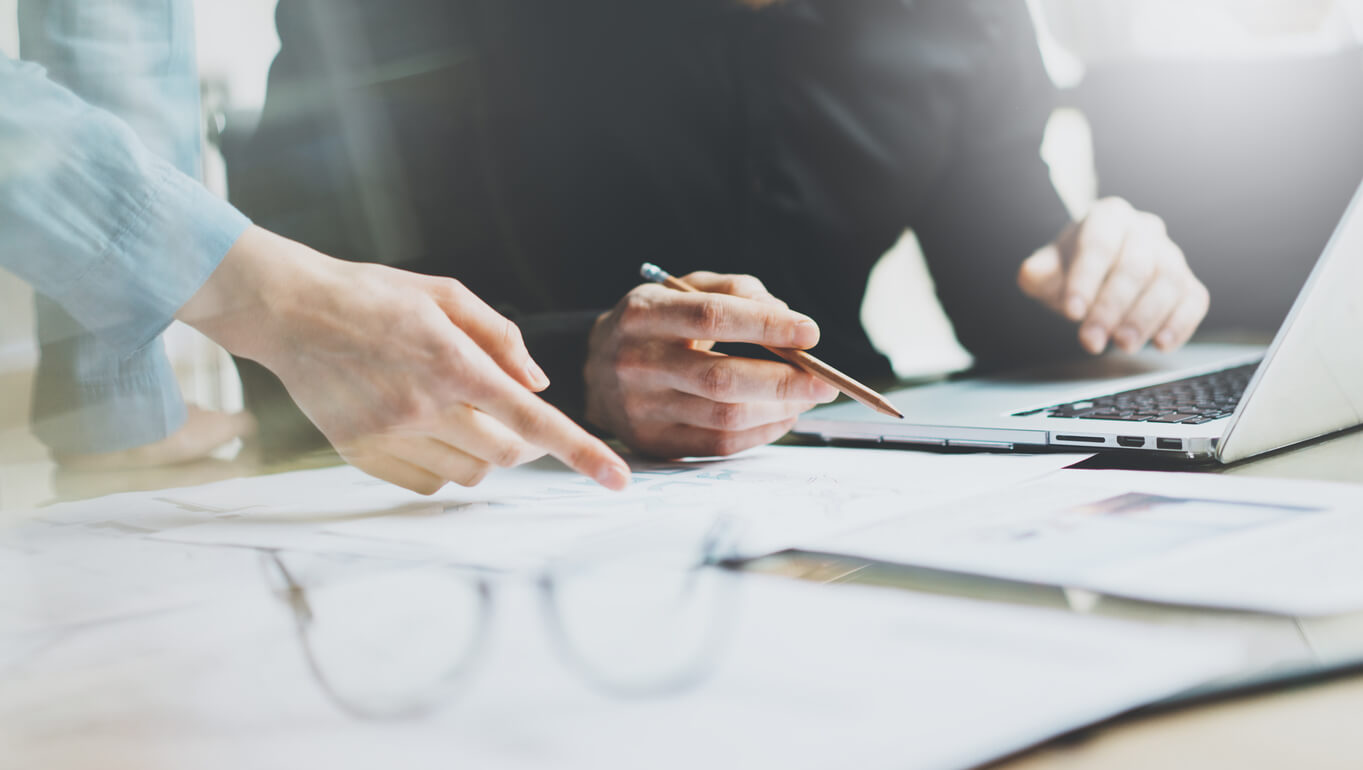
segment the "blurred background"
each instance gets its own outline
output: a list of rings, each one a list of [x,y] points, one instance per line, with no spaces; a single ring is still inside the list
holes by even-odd
[[[1119,195],[1161,216],[1212,293],[1213,305],[1205,329],[1212,334],[1269,334],[1277,327],[1363,173],[1363,0],[1030,0],[1048,70],[1062,93],[1042,150],[1067,205],[1079,217],[1098,196]],[[278,47],[273,24],[274,0],[198,1],[199,50],[204,94],[205,179],[216,192],[227,192],[219,146],[250,135],[264,100],[266,73]],[[907,376],[961,369],[970,364],[933,299],[931,284],[909,232],[882,260],[869,284],[862,316],[876,344],[893,358],[897,372]],[[41,482],[29,471],[44,459],[41,447],[24,432],[35,356],[29,291],[9,275],[0,273],[0,479],[0,490]],[[199,335],[179,325],[168,334],[169,346],[188,399],[205,407],[236,410],[242,395],[229,357]],[[0,0],[0,50],[16,56],[15,1]]]

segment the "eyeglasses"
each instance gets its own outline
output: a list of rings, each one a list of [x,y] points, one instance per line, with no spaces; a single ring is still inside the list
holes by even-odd
[[[737,600],[735,521],[720,517],[698,534],[666,526],[604,538],[536,571],[509,573],[433,561],[265,551],[263,560],[268,579],[292,612],[297,638],[309,672],[327,698],[342,711],[359,719],[392,719],[422,716],[453,700],[468,683],[486,653],[500,590],[510,581],[525,581],[533,588],[549,638],[562,661],[598,690],[621,697],[665,696],[701,683],[720,659],[734,623]]]

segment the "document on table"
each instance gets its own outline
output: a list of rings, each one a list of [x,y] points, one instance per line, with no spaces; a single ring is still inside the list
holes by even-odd
[[[1322,615],[1363,610],[1363,486],[1177,473],[1068,470],[1017,488],[988,493],[802,544],[808,550],[1087,590],[1137,599],[1298,615]]]
[[[111,525],[150,537],[184,543],[352,553],[436,551],[446,558],[488,566],[514,568],[543,563],[597,538],[650,527],[656,522],[724,517],[735,521],[740,532],[737,555],[753,556],[782,550],[795,543],[851,529],[923,506],[939,505],[985,489],[999,489],[1048,474],[1082,459],[1084,455],[958,455],[842,448],[766,447],[724,460],[662,463],[635,462],[632,488],[622,493],[608,492],[549,458],[520,468],[494,472],[483,484],[471,489],[450,486],[431,497],[418,496],[346,467],[227,481],[191,488],[131,494],[51,507],[39,512],[44,521],[75,526]]]
[[[341,770],[390,766],[421,770],[464,766],[481,770],[739,767],[820,768],[953,768],[977,765],[1189,688],[1234,669],[1241,660],[1242,646],[1227,639],[1054,611],[917,595],[887,589],[819,585],[780,578],[745,576],[737,587],[736,624],[709,677],[691,689],[665,696],[622,698],[593,691],[551,645],[533,586],[509,581],[499,586],[494,640],[465,688],[427,717],[373,722],[347,718],[324,698],[299,654],[291,616],[268,594],[86,628],[4,670],[6,686],[0,689],[0,743],[13,766],[65,770],[115,756],[128,765],[201,768],[280,767],[298,763]],[[439,596],[406,597],[430,607],[434,624],[443,604]],[[372,666],[403,665],[402,657],[375,652]],[[425,639],[419,615],[403,638]]]

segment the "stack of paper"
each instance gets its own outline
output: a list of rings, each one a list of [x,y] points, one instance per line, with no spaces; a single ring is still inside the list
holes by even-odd
[[[809,550],[1082,589],[1138,599],[1269,612],[1300,616],[1363,610],[1363,486],[1186,474],[1071,470],[1016,488],[993,492],[932,509],[917,509],[852,532],[807,540],[801,546]]]

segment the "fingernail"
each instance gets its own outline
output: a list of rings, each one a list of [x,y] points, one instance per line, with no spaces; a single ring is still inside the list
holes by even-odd
[[[1135,329],[1128,327],[1123,327],[1117,331],[1114,337],[1118,345],[1128,352],[1132,352],[1136,346],[1138,341],[1138,333]]]
[[[618,491],[628,487],[631,481],[629,469],[622,465],[612,463],[596,474],[595,480],[603,486]]]
[[[1081,341],[1088,351],[1095,354],[1100,353],[1106,348],[1108,340],[1108,335],[1106,330],[1099,326],[1089,326],[1081,329],[1080,335]]]
[[[545,373],[537,364],[532,361],[525,368],[525,374],[535,390],[542,390],[548,387],[551,382]]]
[[[1087,307],[1085,301],[1080,297],[1076,295],[1070,297],[1066,306],[1066,312],[1071,319],[1077,321],[1082,319],[1086,315]]]
[[[820,334],[818,326],[814,321],[806,319],[797,322],[794,327],[793,342],[793,347],[800,348],[808,348],[812,347],[818,343]]]
[[[1173,346],[1175,340],[1173,332],[1168,331],[1161,331],[1156,338],[1156,344],[1163,349],[1167,349]]]

